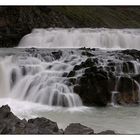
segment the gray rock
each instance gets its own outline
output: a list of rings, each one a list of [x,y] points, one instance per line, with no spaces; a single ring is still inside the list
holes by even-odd
[[[94,134],[94,130],[90,128],[80,124],[81,123],[72,123],[65,129],[64,134]]]
[[[108,135],[113,134],[117,134],[112,130],[105,130],[107,131],[103,131],[99,133],[96,134],[101,134],[105,135],[106,133]]]
[[[54,122],[45,118],[41,118],[31,119],[27,121],[25,119],[21,120],[12,113],[9,106],[7,105],[0,107],[0,134],[61,134],[64,132],[58,128],[57,123]]]

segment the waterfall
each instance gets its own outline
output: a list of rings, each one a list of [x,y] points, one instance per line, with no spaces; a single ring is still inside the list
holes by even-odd
[[[49,28],[50,29],[35,29],[29,34],[24,36],[19,43],[18,47],[29,47],[48,48],[64,48],[71,47],[69,48],[78,47],[83,47],[96,48],[115,49],[124,49],[128,48],[131,49],[131,48],[135,49],[139,49],[140,39],[140,30],[138,29],[112,29],[100,28],[95,29],[85,28],[79,29],[73,28],[69,29],[57,28],[53,29]]]
[[[126,65],[127,71],[124,71],[123,65],[122,64],[118,65],[120,66],[116,65],[116,70],[115,68],[116,75],[120,75],[116,77],[114,89],[111,93],[112,93],[111,103],[114,107],[115,106],[119,103],[117,103],[118,97],[122,96],[122,98],[124,97],[123,92],[127,92],[127,93],[131,92],[133,94],[132,97],[133,95],[133,100],[137,102],[139,102],[140,100],[140,83],[139,83],[140,81],[138,81],[132,78],[131,75],[136,76],[140,74],[140,65],[139,63],[135,61],[131,61],[131,69],[130,66],[129,67],[128,63],[124,63],[128,65]],[[128,80],[130,82],[131,80],[132,84],[128,86],[132,86],[133,87],[128,87],[128,89],[126,89]],[[135,100],[139,99],[138,100],[138,101]],[[123,83],[122,81],[123,78]]]
[[[69,107],[82,106],[82,102],[80,98],[77,94],[73,92],[73,87],[66,84],[67,78],[62,75],[68,70],[72,68],[72,65],[57,61],[53,61],[52,63],[48,62],[42,61],[38,58],[27,56],[23,59],[22,57],[14,56],[7,57],[9,56],[2,58],[1,57],[0,66],[0,96],[1,98],[6,97],[20,100],[33,102],[47,105],[52,106],[58,106]]]
[[[132,86],[129,92],[126,89],[127,84],[122,85],[120,84],[122,79],[127,83],[133,84],[135,92],[140,92],[139,87],[140,81],[132,77],[136,76],[140,74],[140,64],[139,60],[128,54],[123,57],[123,51],[108,51],[108,49],[135,49],[139,50],[140,38],[140,29],[108,29],[104,28],[96,29],[85,28],[77,29],[73,28],[69,29],[55,28],[50,28],[48,29],[34,29],[31,33],[24,36],[19,43],[18,49],[24,48],[24,54],[9,56],[11,57],[0,58],[0,88],[2,89],[0,92],[0,97],[8,97],[20,100],[33,102],[47,105],[52,106],[64,106],[68,107],[81,106],[82,104],[80,97],[80,95],[82,99],[82,95],[74,93],[74,84],[79,84],[78,81],[85,71],[84,67],[82,67],[78,70],[74,70],[74,67],[83,63],[90,57],[95,58],[92,60],[99,61],[93,65],[98,68],[99,67],[108,73],[111,72],[116,79],[116,84],[112,92],[112,101],[115,105],[117,103],[116,98],[130,92],[134,93]],[[77,81],[77,83],[70,82],[71,79],[67,76],[70,72],[74,73],[73,81]],[[80,49],[73,49],[78,47],[82,47],[99,48],[101,49],[87,49],[88,50]],[[89,50],[88,55],[83,51],[87,51]],[[122,88],[125,88],[125,92]]]

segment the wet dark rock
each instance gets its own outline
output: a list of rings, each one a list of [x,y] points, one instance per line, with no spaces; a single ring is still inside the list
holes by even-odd
[[[26,48],[25,51],[31,54],[35,54],[39,52],[40,51],[36,48]]]
[[[71,84],[69,84],[69,85],[73,84],[71,85],[75,85],[77,80],[76,78],[70,78],[68,79]]]
[[[103,56],[96,55],[96,51],[94,54],[94,57],[88,56],[87,55],[87,59],[80,64],[75,66],[73,69],[75,73],[79,70],[83,70],[83,74],[79,77],[77,79],[75,83],[73,83],[74,85],[74,92],[78,94],[81,98],[83,102],[84,105],[91,106],[105,106],[109,103],[110,103],[112,96],[112,91],[117,90],[118,93],[115,98],[117,103],[121,105],[130,104],[128,105],[134,104],[138,104],[139,99],[138,94],[139,93],[138,84],[139,82],[140,84],[140,76],[136,74],[136,69],[140,53],[136,50],[127,50],[124,50],[120,51],[115,51],[103,52],[99,53]],[[84,48],[80,49],[85,51],[84,54],[85,56],[85,52],[92,51],[92,50]],[[117,76],[121,76],[119,83],[117,83]],[[107,55],[110,56],[108,60],[106,58]],[[114,58],[114,55],[116,60],[110,58]],[[137,80],[138,83],[136,83]],[[104,60],[105,57],[105,62]]]
[[[55,59],[60,59],[60,58],[62,55],[62,51],[58,50],[60,51],[54,52],[52,52],[53,55]]]
[[[62,76],[63,77],[67,77],[68,73],[66,72],[64,72]]]
[[[75,65],[73,70],[78,70],[82,68],[83,67],[79,65]]]
[[[74,77],[75,75],[75,71],[74,70],[70,72],[67,77]]]
[[[107,131],[103,131],[99,133],[96,134],[107,135],[111,135],[112,133],[112,135],[116,134],[115,131],[111,130],[105,130]]]
[[[9,106],[7,105],[0,107],[0,134],[59,134],[63,132],[61,131],[60,131],[56,123],[52,121],[45,118],[41,118],[31,119],[27,121],[25,120],[21,120],[12,113]]]
[[[108,73],[105,71],[104,71],[102,67],[98,68],[95,64],[99,63],[95,61],[92,61],[97,59],[90,59],[90,58],[85,61],[86,62],[81,63],[81,68],[86,68],[85,72],[83,74],[79,79],[74,87],[74,92],[78,94],[81,98],[84,104],[90,106],[96,105],[99,106],[106,106],[109,101],[110,101],[111,95],[111,94],[109,90],[108,77]]]
[[[131,77],[139,83],[140,83],[140,74],[138,74]]]
[[[119,81],[117,89],[119,93],[116,95],[116,100],[118,104],[123,104],[121,105],[126,104],[138,104],[139,100],[139,91],[138,86],[134,80],[128,77],[121,77],[119,80]]]
[[[89,57],[95,56],[93,54],[87,51],[83,52],[82,51],[82,55],[85,55]]]
[[[79,65],[76,65],[73,70],[79,70],[83,68],[90,67],[92,67],[98,64],[98,59],[96,58],[87,58],[85,62],[83,62]]]
[[[64,132],[64,134],[85,134],[83,135],[90,134],[94,134],[94,130],[90,128],[80,124],[81,123],[72,123],[68,126],[67,127]]]
[[[52,133],[56,134],[54,133],[58,134],[57,133],[59,134],[59,129],[57,125],[58,124],[54,122],[45,118],[34,118],[36,119],[32,119],[28,120],[28,124],[32,124],[38,127],[39,133],[42,134],[54,134]]]
[[[138,50],[133,49],[129,50],[130,49],[126,50],[123,50],[122,53],[129,55],[131,55],[135,60],[139,59],[140,61],[140,51]]]

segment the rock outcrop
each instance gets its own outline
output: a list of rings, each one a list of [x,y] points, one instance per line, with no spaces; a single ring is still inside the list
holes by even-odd
[[[29,119],[28,121],[24,119],[22,120],[20,119],[12,113],[10,107],[7,105],[5,105],[0,108],[0,134],[49,134],[53,135],[53,134],[57,135],[64,134],[66,135],[71,134],[85,134],[83,135],[91,134],[95,134],[93,129],[90,128],[79,123],[72,123],[68,126],[66,128],[63,132],[63,130],[58,128],[57,123],[45,118],[41,118]],[[111,130],[107,130],[96,134],[115,134],[115,132]]]
[[[12,113],[9,106],[7,104],[6,106],[2,106],[0,109],[0,134],[59,134],[64,133],[58,128],[57,123],[54,122],[45,118],[41,118],[31,119],[27,121],[25,119],[21,120]]]
[[[72,123],[68,126],[67,127],[64,132],[64,134],[86,134],[84,135],[89,134],[94,134],[94,130],[90,128],[80,124],[81,123]]]
[[[139,74],[140,67],[139,62],[140,60],[139,55],[139,51],[133,50],[132,51],[132,52],[128,50],[122,51],[105,51],[105,52],[98,50],[86,49],[82,49],[81,55],[87,56],[87,59],[79,64],[80,65],[75,65],[73,69],[67,76],[68,77],[70,82],[74,87],[74,92],[78,94],[81,98],[83,102],[84,105],[91,106],[105,106],[113,100],[114,100],[116,104],[123,105],[127,105],[138,104],[140,99],[139,100],[140,89],[139,85],[140,81]],[[79,71],[83,71],[81,75],[77,77],[76,75]]]

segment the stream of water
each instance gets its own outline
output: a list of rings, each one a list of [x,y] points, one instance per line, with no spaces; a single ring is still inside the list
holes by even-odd
[[[114,130],[119,133],[132,134],[140,134],[140,106],[126,106],[110,105],[104,108],[90,107],[83,106],[82,100],[80,98],[73,90],[73,86],[68,84],[68,79],[64,75],[72,70],[76,64],[79,64],[87,59],[86,57],[74,52],[76,47],[83,47],[98,48],[106,50],[113,49],[140,49],[140,29],[123,29],[121,30],[113,29],[53,29],[35,29],[29,34],[23,37],[19,43],[18,47],[13,49],[0,49],[0,105],[8,104],[16,115],[21,118],[26,118],[26,119],[38,117],[45,117],[57,122],[59,127],[64,129],[69,123],[78,122],[92,128],[97,132],[104,130]],[[56,59],[49,53],[49,49],[54,49],[52,48],[58,49],[62,48],[66,50],[60,59]],[[129,65],[127,68],[127,74],[140,74],[140,63],[136,61],[132,61],[134,72],[130,71]],[[31,48],[34,47],[45,53],[41,55],[35,51],[30,53],[25,51],[27,48]],[[117,74],[124,74],[121,67],[123,65],[117,65],[115,70]],[[107,55],[101,65],[106,65],[106,60],[111,58]],[[76,73],[75,78],[81,75],[84,72],[81,70]],[[135,83],[140,93],[139,83],[135,81]],[[67,52],[67,48],[71,48],[73,52]],[[111,93],[117,94],[117,88]],[[113,96],[111,101],[115,103]],[[47,51],[40,49],[44,47]],[[103,55],[97,51],[98,55]],[[113,61],[115,57],[112,56]]]

